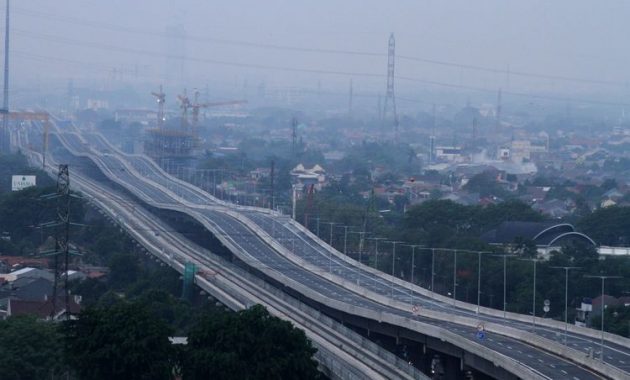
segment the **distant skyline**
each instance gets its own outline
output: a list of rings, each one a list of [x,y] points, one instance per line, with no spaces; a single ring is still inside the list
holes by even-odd
[[[345,92],[352,77],[356,92],[383,93],[385,88],[387,40],[391,32],[395,33],[397,54],[397,90],[402,94],[411,92],[480,89],[496,91],[500,86],[504,91],[567,94],[630,104],[629,80],[630,52],[624,48],[630,29],[625,17],[630,13],[630,2],[620,0],[597,3],[580,0],[510,2],[495,0],[411,1],[388,2],[369,0],[294,2],[286,0],[213,2],[186,0],[127,1],[67,0],[56,2],[33,0],[28,2],[12,1],[12,86],[21,87],[54,83],[58,86],[72,78],[77,85],[103,86],[117,78],[137,84],[156,84],[169,81],[190,87],[202,87],[209,83],[226,86],[287,86],[332,89]],[[184,77],[166,74],[180,55],[185,56]],[[374,53],[365,55],[299,51],[295,49],[273,48],[269,46]],[[174,28],[185,31],[186,39],[165,38],[165,32]],[[522,76],[517,73],[535,73],[550,76],[556,79]],[[492,72],[455,66],[451,63],[497,70]],[[593,80],[596,82],[563,80],[556,77]],[[270,68],[288,68],[289,72]],[[402,57],[417,57],[415,61]]]

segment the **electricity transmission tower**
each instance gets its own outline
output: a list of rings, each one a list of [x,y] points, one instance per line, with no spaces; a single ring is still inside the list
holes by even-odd
[[[383,119],[387,119],[390,111],[389,107],[391,102],[391,116],[393,117],[394,127],[397,134],[398,128],[398,118],[396,104],[394,87],[395,65],[395,40],[393,32],[389,37],[388,48],[387,82],[385,102],[382,115]]]

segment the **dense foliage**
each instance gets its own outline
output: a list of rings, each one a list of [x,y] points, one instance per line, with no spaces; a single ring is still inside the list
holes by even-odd
[[[202,318],[191,331],[184,361],[183,371],[185,379],[215,379],[219,380],[242,379],[318,379],[317,363],[311,357],[316,352],[302,331],[295,328],[290,323],[271,316],[263,306],[255,306],[247,310],[236,313],[224,313],[210,317]]]
[[[55,324],[40,321],[30,317],[16,317],[0,322],[0,378],[8,380],[46,379],[59,377],[64,371],[62,335]]]
[[[147,379],[169,379],[173,365],[173,349],[168,338],[172,331],[163,320],[150,313],[147,307],[141,304],[118,303],[107,308],[88,309],[80,313],[77,320],[67,322],[65,326],[66,355],[67,361],[81,379],[103,380],[117,378],[134,380]]]

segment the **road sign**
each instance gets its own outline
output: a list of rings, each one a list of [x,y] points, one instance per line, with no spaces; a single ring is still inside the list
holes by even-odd
[[[477,330],[478,332],[482,332],[485,331],[485,325],[483,323],[479,323],[477,326]]]
[[[550,307],[547,305],[546,305],[543,307],[543,311],[546,313],[550,311]]]
[[[412,313],[415,315],[417,315],[420,309],[419,306],[415,305],[412,308]]]
[[[485,338],[485,332],[483,331],[478,331],[476,334],[476,338],[480,340],[484,340]]]
[[[30,175],[13,175],[12,178],[12,191],[17,191],[36,185],[36,176]]]
[[[550,304],[550,300],[546,299],[544,301],[544,306],[549,306]]]

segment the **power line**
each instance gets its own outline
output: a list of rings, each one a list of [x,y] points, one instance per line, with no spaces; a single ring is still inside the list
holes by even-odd
[[[54,19],[79,25],[119,32],[151,36],[163,38],[183,39],[191,41],[256,48],[299,52],[371,57],[387,57],[387,54],[379,52],[318,48],[303,47],[275,44],[261,43],[248,41],[200,36],[186,36],[172,35],[162,32],[151,31],[100,22],[88,21],[72,17],[55,15],[50,13],[17,8],[15,12],[49,20]],[[490,73],[500,75],[508,75],[578,83],[622,87],[627,87],[626,83],[588,78],[584,78],[538,73],[516,70],[495,68],[436,59],[405,55],[397,55],[398,59],[414,62],[426,63],[435,65]]]
[[[516,71],[509,69],[492,68],[474,65],[451,62],[410,56],[398,55],[397,58],[410,61],[426,63],[443,66],[491,73],[495,74],[521,76],[526,77],[564,81],[588,84],[593,84],[624,87],[627,84],[618,82],[584,78],[580,78],[556,75],[544,74],[521,71]]]
[[[17,29],[13,33],[29,38],[70,45],[104,50],[143,55],[153,57],[164,57],[185,60],[190,62],[194,62],[232,67],[247,68],[288,72],[297,72],[315,74],[355,77],[378,78],[386,78],[387,75],[375,73],[305,68],[300,68],[285,66],[278,66],[220,60],[160,53],[153,51],[132,48],[128,48],[106,44],[88,42],[56,36],[39,34]],[[619,106],[630,106],[628,103],[601,101],[585,99],[579,99],[510,91],[504,91],[504,94],[522,97],[577,103],[600,105]],[[443,87],[487,93],[495,93],[497,90],[484,88],[441,82],[406,76],[396,76],[397,79],[411,82],[420,83]]]
[[[173,35],[163,32],[152,31],[99,22],[89,21],[72,17],[53,15],[49,13],[34,11],[24,9],[20,9],[16,12],[20,13],[47,19],[47,20],[54,19],[94,28],[104,29],[112,31],[151,36],[163,38],[182,39],[199,42],[206,42],[230,45],[279,50],[315,53],[351,55],[360,56],[369,56],[376,57],[381,56],[386,56],[386,54],[375,52],[346,50],[319,48],[300,47],[247,41],[190,35]]]

